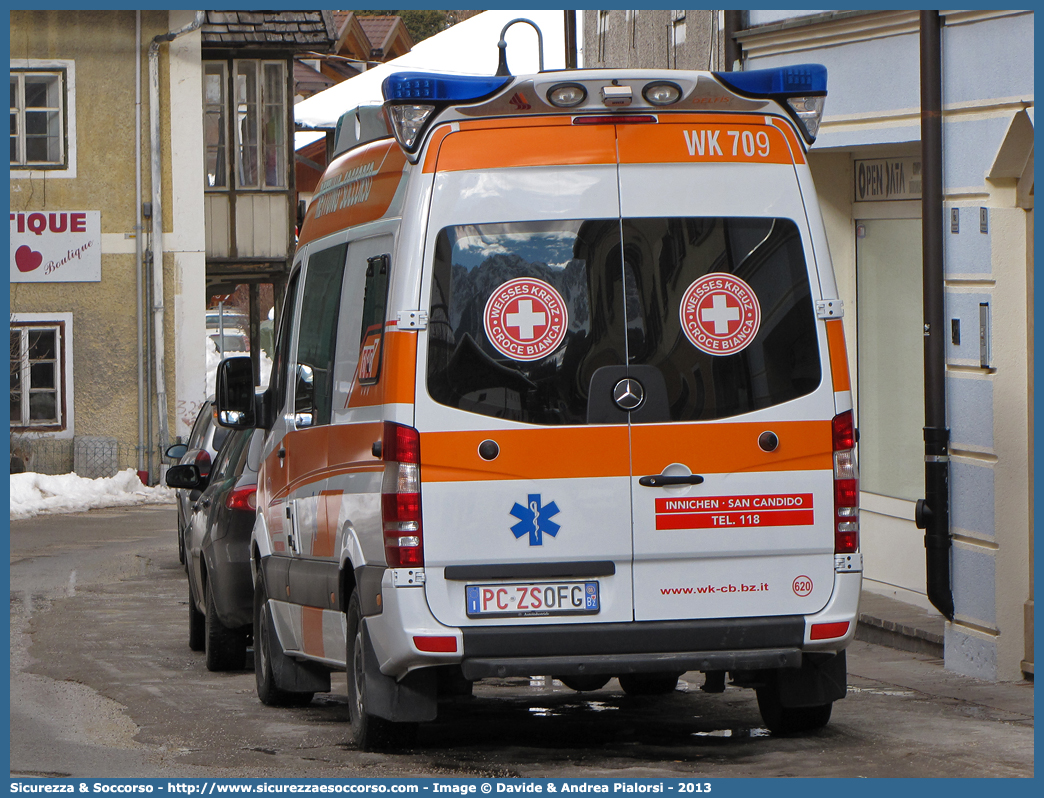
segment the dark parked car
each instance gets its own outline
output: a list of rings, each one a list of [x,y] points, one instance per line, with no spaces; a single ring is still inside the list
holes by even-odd
[[[230,432],[215,459],[209,477],[203,477],[195,464],[176,465],[167,471],[167,484],[177,489],[203,491],[190,507],[186,536],[186,566],[189,584],[189,645],[192,650],[205,650],[207,668],[212,671],[235,670],[243,667],[252,624],[253,592],[249,558],[249,543],[255,518],[257,475],[263,438],[255,429]]]
[[[212,397],[205,401],[196,418],[187,442],[171,445],[165,452],[167,457],[177,460],[179,464],[196,464],[201,476],[205,478],[209,475],[212,462],[230,430],[217,424],[215,418],[214,401]],[[200,490],[177,490],[178,523],[178,543],[179,561],[185,564],[185,541],[187,521],[192,503],[199,499]]]

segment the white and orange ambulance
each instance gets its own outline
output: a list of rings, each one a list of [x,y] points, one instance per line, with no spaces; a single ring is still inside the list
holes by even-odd
[[[811,65],[743,73],[617,70],[557,71],[525,76],[475,77],[400,72],[386,79],[384,105],[355,109],[339,120],[335,155],[308,209],[279,324],[270,388],[257,396],[243,360],[224,362],[218,398],[224,422],[267,429],[253,542],[256,682],[262,702],[301,703],[330,688],[330,671],[347,670],[353,731],[363,747],[388,743],[435,716],[438,696],[486,677],[549,675],[578,690],[599,689],[615,676],[626,693],[671,692],[683,672],[702,671],[709,693],[734,685],[755,688],[766,726],[777,733],[818,728],[846,689],[845,647],[854,637],[861,580],[854,432],[840,305],[807,158],[826,95],[826,69]]]

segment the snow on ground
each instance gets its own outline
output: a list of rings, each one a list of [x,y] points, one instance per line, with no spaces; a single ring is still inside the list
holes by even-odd
[[[165,486],[145,487],[133,469],[128,469],[110,478],[86,479],[73,473],[54,476],[29,472],[10,475],[10,520],[24,519],[47,513],[71,513],[106,507],[174,503],[175,491]],[[217,366],[221,359],[214,341],[208,337],[206,341],[206,396],[214,395]],[[272,363],[265,352],[260,351],[261,388],[267,387]],[[226,357],[248,354],[243,352],[226,352]]]
[[[10,520],[24,519],[47,513],[71,513],[106,507],[137,505],[172,504],[175,500],[175,491],[164,486],[150,487],[143,485],[133,469],[127,469],[113,477],[93,479],[84,478],[72,473],[54,476],[30,472],[10,474]]]

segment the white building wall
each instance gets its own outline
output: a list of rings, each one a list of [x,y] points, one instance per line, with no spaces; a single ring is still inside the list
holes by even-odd
[[[943,37],[945,276],[947,324],[959,319],[962,342],[947,347],[947,396],[951,446],[952,580],[956,617],[946,630],[946,667],[983,679],[1020,679],[1032,623],[1031,551],[1032,419],[1028,398],[1032,390],[1032,192],[1033,18],[1032,12],[947,12]],[[920,156],[918,12],[876,12],[801,19],[742,34],[747,70],[809,61],[827,65],[829,94],[824,122],[810,161],[820,194],[841,295],[845,302],[848,343],[853,364],[858,351],[855,240],[856,218],[920,216],[919,202],[853,203],[853,161],[863,158]],[[923,533],[913,525],[912,502],[864,494],[862,522],[867,588],[925,605]],[[979,355],[979,305],[989,305],[990,355],[982,365]],[[785,22],[780,12],[750,12],[752,25]],[[857,390],[901,390],[901,386],[856,386]],[[980,232],[980,207],[988,209],[986,232]],[[950,232],[951,210],[958,212],[958,232]]]
[[[198,30],[179,37],[169,44],[170,123],[173,131],[171,158],[172,231],[165,237],[164,248],[172,256],[174,272],[173,314],[175,377],[173,411],[175,418],[170,430],[171,437],[187,438],[196,415],[205,398],[206,361],[204,344],[206,340],[205,320],[206,296],[205,230],[203,195],[203,160],[201,35]],[[195,11],[171,11],[170,26],[173,31],[190,23]]]

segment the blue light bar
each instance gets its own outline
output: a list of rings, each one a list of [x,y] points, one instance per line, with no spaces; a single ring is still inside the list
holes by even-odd
[[[715,77],[728,88],[735,90],[747,96],[756,97],[791,96],[805,96],[827,94],[827,70],[825,66],[817,64],[798,65],[740,72],[715,73]]]
[[[412,101],[420,103],[433,103],[450,102],[465,103],[479,100],[492,94],[510,82],[511,77],[456,76],[416,72],[402,72],[390,75],[382,82],[382,91],[386,101]]]

